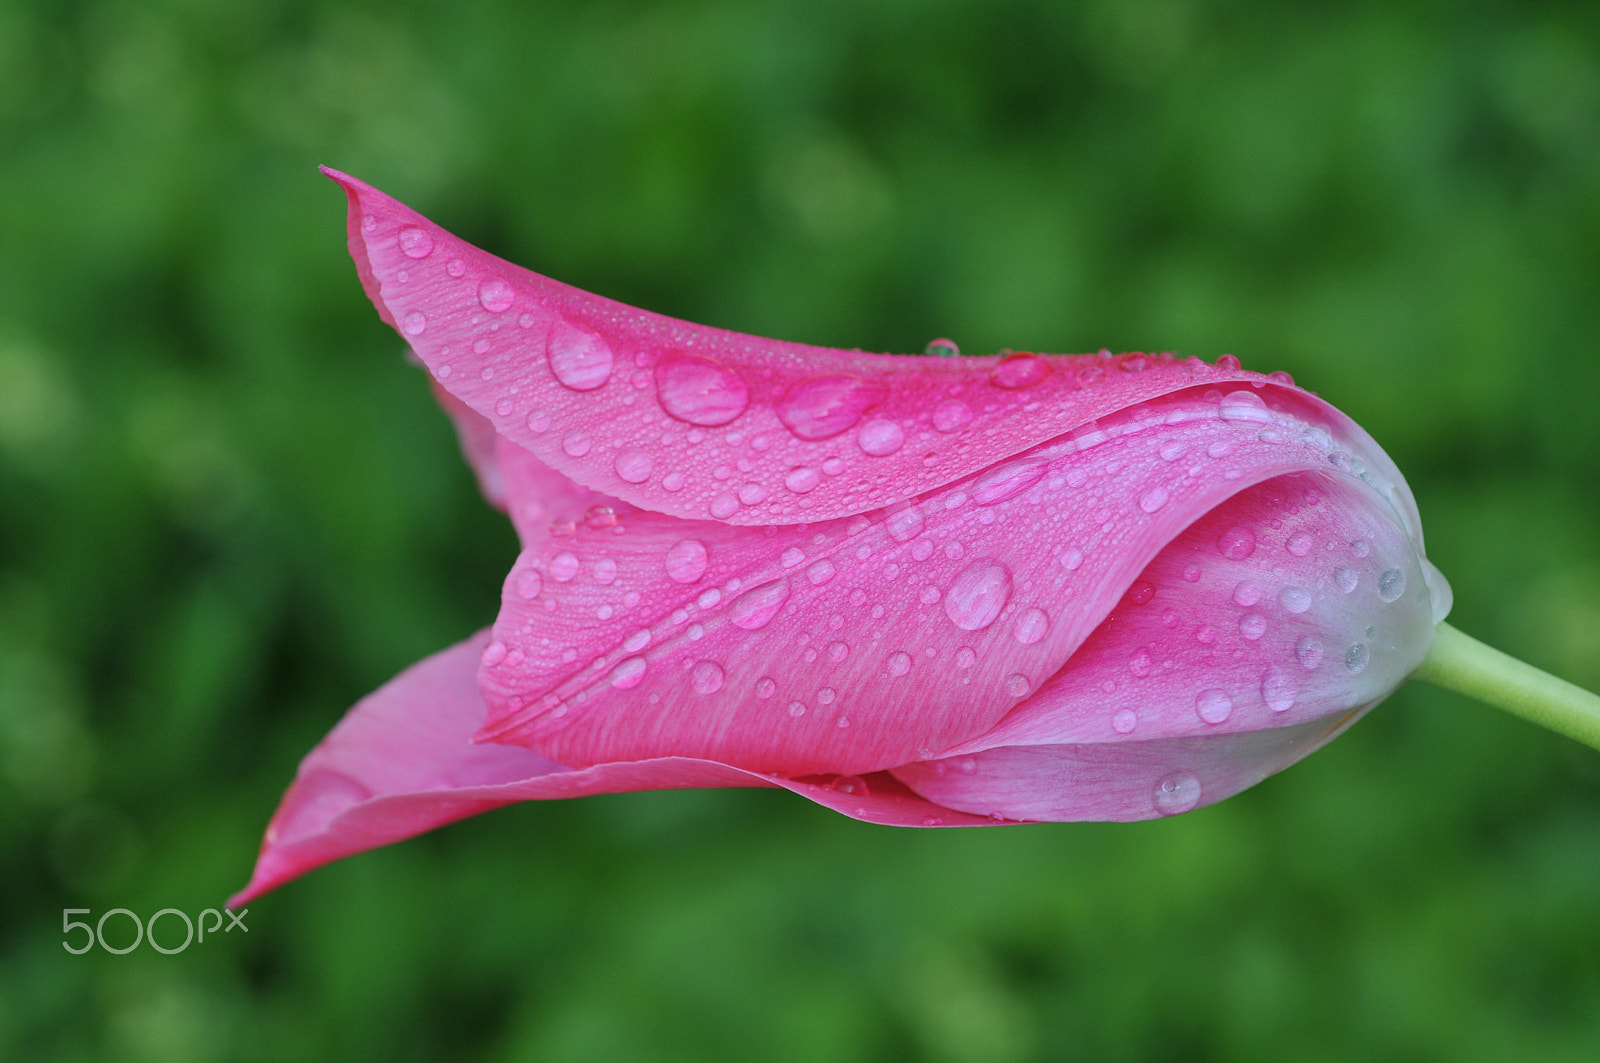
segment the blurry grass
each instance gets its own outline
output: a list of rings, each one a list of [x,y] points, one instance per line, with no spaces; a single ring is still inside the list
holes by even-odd
[[[1600,761],[1590,752],[1438,691],[1409,688],[1324,753],[1224,805],[1160,824],[924,832],[863,827],[777,793],[653,793],[515,808],[335,865],[252,905],[250,928],[173,956],[60,952],[60,909],[211,907],[244,880],[265,820],[298,759],[351,702],[418,657],[488,622],[515,545],[503,521],[482,506],[419,376],[362,297],[343,247],[343,204],[313,165],[351,170],[502,256],[606,295],[693,320],[815,343],[906,351],[948,334],[967,351],[1169,349],[1289,372],[1351,413],[1391,450],[1421,499],[1431,556],[1454,582],[1460,627],[1591,687],[1600,681],[1600,426],[1591,409],[1600,390],[1600,28],[1590,8],[1560,4],[1396,5],[1339,10],[1247,3],[336,4],[89,1],[0,7],[0,785],[0,1058],[207,1060],[241,1058],[644,1060],[1456,1059],[1592,1059],[1600,1045]]]

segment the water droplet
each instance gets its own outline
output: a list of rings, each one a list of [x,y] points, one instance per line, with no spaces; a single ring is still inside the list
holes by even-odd
[[[1297,642],[1295,648],[1295,655],[1303,667],[1308,671],[1317,670],[1323,658],[1323,649],[1321,641],[1317,636],[1307,635],[1301,637]]]
[[[1237,390],[1222,397],[1219,410],[1221,418],[1225,420],[1267,423],[1272,421],[1272,415],[1259,395],[1247,390]]]
[[[1138,580],[1132,584],[1126,596],[1131,604],[1143,606],[1153,599],[1156,589],[1153,584],[1145,580]]]
[[[1297,557],[1305,557],[1310,551],[1314,543],[1313,537],[1305,532],[1299,532],[1289,538],[1286,545],[1288,552]]]
[[[1342,566],[1334,569],[1333,575],[1336,585],[1341,592],[1347,594],[1355,590],[1359,582],[1358,575],[1350,569]]]
[[[1030,388],[1041,382],[1050,373],[1050,366],[1045,360],[1031,353],[1020,352],[1001,358],[989,375],[989,382],[998,387],[1013,390]]]
[[[724,683],[725,673],[720,665],[711,660],[700,660],[691,669],[691,686],[695,692],[703,695],[713,693],[721,689]]]
[[[1231,715],[1233,704],[1228,694],[1220,688],[1213,688],[1204,691],[1196,697],[1196,709],[1199,716],[1206,723],[1216,725],[1225,722]]]
[[[1009,600],[1012,583],[1011,572],[1002,564],[993,558],[981,558],[972,562],[955,580],[946,593],[944,600],[945,613],[958,628],[970,631],[981,630],[991,625]]]
[[[1131,710],[1124,709],[1117,712],[1112,719],[1113,729],[1120,734],[1130,734],[1137,726],[1137,714]]]
[[[770,677],[761,677],[756,683],[754,687],[755,692],[758,698],[765,699],[771,698],[775,692],[776,688],[776,683],[774,679]]]
[[[1364,558],[1368,556],[1370,552],[1370,546],[1365,540],[1355,540],[1350,545],[1350,550],[1353,556],[1357,558]]]
[[[774,410],[780,420],[798,439],[814,441],[830,438],[845,431],[856,424],[866,409],[882,401],[886,391],[882,385],[848,374],[825,374],[804,379],[791,385],[774,405]]]
[[[1186,582],[1195,583],[1199,581],[1203,575],[1203,571],[1199,565],[1192,564],[1185,567],[1182,573],[1182,577]]]
[[[848,644],[841,641],[835,641],[828,646],[827,652],[828,656],[833,662],[838,663],[843,661],[848,657],[850,650]]]
[[[1264,672],[1261,679],[1261,691],[1263,699],[1272,712],[1284,712],[1294,705],[1298,693],[1298,689],[1292,678],[1280,668],[1273,666]]]
[[[889,515],[886,526],[891,537],[898,541],[908,541],[918,536],[924,530],[924,519],[920,510],[913,506],[898,510]]]
[[[780,562],[784,568],[792,568],[805,560],[805,555],[803,551],[795,547],[789,547],[784,550],[780,557]]]
[[[958,400],[949,400],[936,407],[932,415],[933,428],[943,433],[954,432],[970,423],[973,418],[973,412],[967,404]]]
[[[836,573],[836,567],[829,559],[821,559],[809,565],[806,571],[807,577],[812,584],[820,586],[830,581]]]
[[[551,578],[558,582],[569,582],[577,575],[579,568],[579,561],[575,555],[565,552],[555,556],[550,563],[549,570]]]
[[[1169,497],[1168,491],[1163,487],[1157,486],[1145,492],[1141,495],[1139,504],[1142,511],[1147,514],[1153,514],[1165,505]]]
[[[1040,608],[1032,607],[1019,614],[1014,622],[1013,635],[1017,641],[1025,645],[1032,645],[1043,639],[1048,630],[1049,624],[1048,615]]]
[[[697,540],[683,540],[672,546],[666,553],[666,569],[670,578],[681,584],[691,584],[701,579],[706,570],[708,562],[708,551],[704,544]]]
[[[1166,816],[1184,813],[1196,807],[1201,797],[1201,785],[1199,779],[1192,772],[1180,771],[1166,776],[1157,783],[1153,795],[1153,805],[1158,814]]]
[[[1076,386],[1080,389],[1090,388],[1099,383],[1104,377],[1104,369],[1100,366],[1092,363],[1084,365],[1078,369],[1075,375]]]
[[[508,650],[505,644],[498,639],[489,643],[482,652],[481,661],[485,667],[494,667],[503,661],[507,655]]]
[[[608,381],[613,367],[613,353],[609,345],[595,333],[558,319],[549,332],[546,343],[547,354],[552,372],[559,383],[571,390],[585,392],[600,388]]]
[[[480,283],[478,291],[478,300],[485,310],[495,313],[503,312],[511,306],[514,301],[514,292],[510,284],[500,277],[488,277]]]
[[[1254,605],[1261,599],[1263,592],[1259,585],[1251,581],[1246,580],[1239,583],[1233,593],[1233,599],[1235,603],[1243,607],[1249,607]]]
[[[647,668],[647,664],[644,658],[635,656],[626,659],[617,665],[611,674],[611,685],[618,689],[630,689],[639,685],[642,681]]]
[[[542,409],[538,409],[529,413],[526,422],[528,429],[537,434],[541,434],[549,429],[551,422],[549,411]]]
[[[574,431],[566,435],[562,441],[562,447],[565,453],[573,457],[583,457],[589,453],[592,443],[587,433],[580,431]]]
[[[1249,613],[1240,619],[1238,626],[1240,633],[1245,639],[1253,641],[1258,639],[1266,632],[1267,622],[1264,617],[1256,613]]]
[[[868,785],[861,777],[850,775],[842,775],[837,777],[829,784],[829,788],[837,792],[850,795],[863,795],[868,793]]]
[[[1393,602],[1403,595],[1406,588],[1406,577],[1404,571],[1399,568],[1390,568],[1381,575],[1378,583],[1379,595],[1382,601],[1389,603]]]
[[[740,596],[729,606],[729,617],[734,625],[745,630],[757,630],[766,626],[776,614],[788,597],[790,589],[787,580],[781,578],[758,586]]]
[[[713,360],[695,355],[672,353],[662,357],[653,368],[659,404],[673,418],[694,425],[713,427],[730,423],[744,413],[749,401],[748,386],[735,371]]]
[[[1343,658],[1346,667],[1350,673],[1355,674],[1359,673],[1368,665],[1370,658],[1370,651],[1366,644],[1359,642],[1355,642],[1346,651]]]
[[[639,651],[650,643],[652,636],[649,629],[641,628],[628,636],[623,644],[624,650],[631,653]]]
[[[955,656],[955,663],[958,668],[964,670],[970,669],[976,661],[976,652],[970,647],[961,647],[957,652]]]
[[[887,456],[900,450],[904,442],[904,432],[898,424],[890,420],[878,418],[869,420],[862,425],[857,437],[858,444],[862,451],[871,456]]]
[[[1256,536],[1251,529],[1241,526],[1235,526],[1222,533],[1217,542],[1217,550],[1224,556],[1233,560],[1244,560],[1252,555],[1256,547]]]
[[[1038,481],[1046,472],[1046,463],[1038,460],[1031,461],[1025,460],[1004,464],[982,475],[974,484],[972,496],[974,502],[979,505],[991,505],[1014,496]]]
[[[727,519],[736,513],[739,507],[738,500],[732,494],[723,493],[715,497],[710,504],[709,511],[712,516],[719,519]]]
[[[1230,441],[1224,440],[1210,444],[1207,448],[1207,455],[1214,459],[1219,459],[1230,455],[1234,450],[1234,444]]]
[[[960,353],[955,341],[942,337],[929,341],[924,350],[924,354],[937,357],[948,358],[958,357]]]
[[[820,479],[820,475],[817,470],[807,466],[796,466],[787,473],[785,480],[785,485],[790,491],[801,494],[807,493],[816,487]]]
[[[1237,356],[1230,354],[1223,354],[1216,359],[1215,365],[1217,369],[1232,370],[1239,370],[1241,367],[1241,363]]]
[[[737,496],[740,502],[745,505],[755,505],[765,500],[767,493],[765,488],[755,483],[745,483],[738,489]]]
[[[616,561],[610,558],[601,558],[593,565],[593,574],[596,582],[602,585],[609,585],[617,579],[618,567]]]
[[[653,461],[646,452],[637,448],[629,448],[618,453],[614,461],[614,469],[619,478],[631,484],[643,483],[649,479],[653,468]]]
[[[434,240],[428,232],[420,228],[414,227],[407,227],[402,229],[399,235],[399,245],[403,253],[408,257],[415,259],[420,259],[428,257],[434,249]]]
[[[446,265],[447,273],[452,277],[459,278],[465,275],[465,265],[463,261],[459,259],[451,259]]]
[[[1019,673],[1012,673],[1005,681],[1005,688],[1008,694],[1014,697],[1024,697],[1031,691],[1031,683],[1027,677]]]
[[[1069,571],[1075,570],[1080,567],[1084,559],[1081,550],[1069,546],[1062,551],[1058,559],[1060,564]]]
[[[518,572],[515,581],[515,587],[519,597],[528,600],[536,598],[542,589],[542,580],[538,572],[532,569],[524,569]]]
[[[1148,677],[1152,669],[1152,659],[1147,649],[1139,649],[1129,661],[1129,670],[1136,678],[1143,678]]]
[[[1181,440],[1169,440],[1160,447],[1159,453],[1164,460],[1174,461],[1185,454],[1189,446]]]
[[[806,711],[806,706],[802,703],[798,701],[791,701],[786,708],[789,716],[796,718],[804,715]]]
[[[713,587],[701,592],[696,598],[697,605],[704,610],[712,609],[721,601],[722,593],[720,589]]]
[[[910,655],[903,651],[897,651],[889,656],[886,663],[888,673],[894,677],[904,676],[911,669],[912,659]]]
[[[1194,635],[1197,641],[1208,645],[1214,643],[1216,636],[1215,629],[1209,625],[1202,624],[1196,628]]]
[[[423,334],[426,329],[427,323],[425,315],[420,312],[412,311],[405,315],[403,321],[404,332],[409,336],[415,336]]]
[[[1297,587],[1287,587],[1280,592],[1279,601],[1284,608],[1291,613],[1298,614],[1306,612],[1312,604],[1312,596],[1307,590]]]

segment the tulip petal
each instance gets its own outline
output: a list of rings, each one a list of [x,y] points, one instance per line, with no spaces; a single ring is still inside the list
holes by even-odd
[[[484,711],[475,683],[478,660],[490,635],[485,631],[417,664],[359,703],[304,760],[270,823],[252,879],[228,904],[234,908],[324,863],[399,840],[516,801],[652,789],[747,786],[784,787],[853,818],[892,825],[981,825],[991,821],[934,806],[913,794],[885,772],[863,778],[828,775],[806,780],[776,779],[708,761],[679,758],[601,765],[575,772],[526,749],[469,741]]]
[[[1235,368],[1140,354],[1113,357],[1016,354],[948,359],[867,354],[764,339],[666,318],[571,288],[480,251],[358,179],[323,168],[348,193],[350,248],[368,295],[446,389],[492,422],[495,430],[578,482],[653,512],[744,525],[793,524],[847,516],[935,490],[1106,415],[1199,384],[1223,387],[1250,380],[1273,391],[1294,391]],[[1367,463],[1389,475],[1387,461],[1374,447]]]
[[[640,512],[621,517],[613,525],[529,544],[509,577],[481,681],[490,716],[479,737],[522,744],[571,765],[689,755],[792,776],[820,771],[869,772],[928,758],[984,734],[1062,668],[1161,550],[1193,522],[1244,488],[1298,470],[1321,470],[1363,493],[1362,524],[1395,527],[1384,502],[1332,460],[1344,452],[1316,418],[1322,407],[1285,391],[1270,408],[1251,389],[1228,394],[1193,389],[1123,413],[900,506],[868,516],[761,532]]]
[[[1350,478],[1319,472],[1282,476],[1241,492],[1204,516],[1164,549],[1134,584],[1144,592],[1126,596],[1060,672],[991,731],[944,752],[946,757],[1002,746],[1145,741],[1281,728],[1341,714],[1358,705],[1372,705],[1400,685],[1426,654],[1435,632],[1428,586],[1409,540],[1372,502],[1369,489]]]

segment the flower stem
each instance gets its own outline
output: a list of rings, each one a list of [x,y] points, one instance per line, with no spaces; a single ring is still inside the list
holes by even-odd
[[[1467,695],[1600,750],[1600,696],[1544,672],[1468,636],[1448,624],[1440,622],[1431,651],[1412,677]]]

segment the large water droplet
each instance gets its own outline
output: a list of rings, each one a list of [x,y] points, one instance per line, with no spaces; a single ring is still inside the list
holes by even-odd
[[[712,516],[718,519],[727,519],[734,515],[739,507],[738,499],[732,494],[723,493],[713,498],[709,506],[709,511]]]
[[[1251,556],[1256,548],[1256,536],[1252,530],[1243,526],[1235,526],[1224,532],[1217,541],[1217,550],[1224,556],[1234,560],[1242,560]]]
[[[434,249],[434,241],[431,234],[420,228],[414,227],[407,227],[402,229],[399,235],[399,245],[403,253],[408,257],[415,259],[420,259],[428,257]]]
[[[1233,600],[1239,605],[1245,607],[1253,606],[1261,599],[1263,592],[1261,587],[1252,581],[1246,580],[1236,585],[1233,594]]]
[[[507,657],[508,649],[503,642],[496,640],[489,643],[481,653],[481,663],[486,667],[493,667],[501,663]]]
[[[1208,724],[1217,725],[1223,723],[1230,717],[1233,707],[1232,701],[1227,692],[1219,688],[1213,688],[1204,691],[1196,697],[1196,710],[1201,719]]]
[[[998,387],[1014,390],[1030,388],[1041,382],[1050,373],[1050,366],[1045,360],[1031,353],[1019,352],[1005,357],[994,367],[989,376],[990,383]]]
[[[825,558],[812,563],[806,570],[807,577],[812,584],[820,586],[830,581],[836,573],[836,566],[829,560]]]
[[[748,406],[749,396],[747,385],[735,371],[713,360],[695,355],[673,353],[662,356],[653,369],[659,403],[670,416],[687,423],[709,427],[720,426],[731,422],[741,415]]]
[[[925,347],[924,354],[937,357],[948,358],[958,357],[960,353],[958,346],[953,340],[941,337],[930,341]]]
[[[1286,544],[1288,552],[1297,557],[1305,557],[1310,551],[1314,543],[1313,537],[1305,532],[1299,532],[1290,537]]]
[[[808,466],[796,466],[789,471],[785,478],[785,485],[790,491],[801,494],[808,493],[816,487],[820,480],[820,475],[817,470]]]
[[[1029,679],[1024,674],[1014,673],[1005,678],[1005,688],[1007,693],[1014,697],[1024,697],[1031,691],[1031,685]]]
[[[524,569],[519,571],[515,579],[515,588],[518,596],[526,600],[531,600],[538,596],[542,588],[542,579],[537,571],[533,569]]]
[[[1284,608],[1291,613],[1298,614],[1306,612],[1312,604],[1312,596],[1307,590],[1297,587],[1287,587],[1280,592],[1279,601]]]
[[[1370,658],[1370,651],[1366,644],[1357,642],[1349,646],[1344,655],[1344,663],[1349,672],[1353,674],[1359,673],[1368,665]]]
[[[555,556],[550,562],[549,571],[552,579],[558,582],[568,582],[576,576],[579,569],[579,561],[575,555],[565,552]]]
[[[776,683],[774,679],[770,677],[761,677],[756,683],[754,689],[758,698],[765,699],[771,698],[774,694],[776,690]]]
[[[756,587],[740,596],[729,606],[729,617],[734,625],[745,630],[755,630],[765,627],[776,614],[789,596],[789,585],[787,580],[781,578]]]
[[[514,292],[510,284],[500,277],[488,277],[479,284],[478,297],[481,306],[489,312],[498,313],[507,310],[514,302]]]
[[[592,446],[592,442],[588,434],[582,431],[575,431],[567,434],[562,441],[563,451],[571,457],[582,457],[588,454]]]
[[[1323,649],[1321,641],[1317,636],[1307,635],[1302,637],[1296,642],[1295,652],[1297,659],[1306,670],[1311,671],[1318,669],[1323,658]]]
[[[590,391],[602,387],[610,377],[613,365],[613,353],[609,345],[595,333],[558,319],[549,331],[546,347],[552,373],[563,386],[576,391]]]
[[[1347,594],[1355,590],[1359,581],[1357,574],[1349,568],[1341,566],[1335,568],[1333,574],[1336,585],[1341,592]]]
[[[611,685],[618,689],[630,689],[639,685],[642,681],[647,669],[647,664],[644,658],[635,656],[626,659],[617,665],[611,674]]]
[[[1273,418],[1264,401],[1252,391],[1238,390],[1223,396],[1220,405],[1220,415],[1224,420],[1258,422],[1264,423],[1271,422]]]
[[[1267,626],[1267,620],[1258,613],[1249,613],[1240,619],[1238,626],[1241,636],[1252,641],[1259,639],[1265,633]]]
[[[1139,504],[1142,511],[1147,514],[1153,514],[1165,505],[1169,497],[1168,491],[1163,487],[1158,486],[1148,490],[1141,495]]]
[[[773,406],[780,421],[798,438],[809,441],[826,439],[844,432],[858,422],[865,410],[881,402],[887,392],[883,385],[849,374],[823,374],[798,381],[789,387]]]
[[[1129,734],[1137,727],[1137,714],[1131,710],[1124,709],[1117,712],[1112,719],[1113,729],[1120,734]]]
[[[673,545],[666,553],[666,569],[670,578],[679,583],[688,584],[698,581],[705,573],[708,562],[708,551],[704,544],[697,540],[683,540]]]
[[[984,474],[974,483],[972,497],[977,505],[990,505],[1014,496],[1038,481],[1046,472],[1046,464],[1041,460],[1009,462]]]
[[[426,330],[427,323],[425,315],[420,312],[414,311],[406,313],[403,319],[403,329],[406,335],[415,336],[423,334]]]
[[[701,660],[694,665],[691,671],[691,686],[695,692],[703,695],[713,693],[721,689],[725,678],[724,670],[718,663],[708,660]]]
[[[934,428],[943,433],[954,432],[965,426],[973,420],[973,412],[967,404],[958,400],[950,400],[940,404],[932,413],[932,423]]]
[[[894,677],[903,676],[909,672],[912,664],[912,657],[904,651],[896,651],[887,658],[886,666],[889,674]]]
[[[891,420],[877,418],[869,420],[862,425],[857,437],[858,445],[864,453],[873,456],[887,456],[900,450],[904,442],[904,432],[898,424]]]
[[[1280,668],[1273,666],[1263,673],[1261,681],[1262,698],[1272,712],[1284,712],[1294,705],[1298,692],[1297,687],[1292,678]]]
[[[954,581],[945,595],[944,605],[947,616],[959,628],[970,631],[980,630],[992,624],[1009,600],[1012,584],[1011,572],[1003,564],[992,558],[981,558],[972,562]]]
[[[1139,649],[1129,661],[1129,670],[1136,678],[1144,678],[1149,676],[1152,670],[1152,659],[1147,649]]]
[[[1179,771],[1166,776],[1157,783],[1152,798],[1155,811],[1159,814],[1169,816],[1186,812],[1196,807],[1201,797],[1201,785],[1197,776],[1188,771]]]
[[[1381,575],[1378,583],[1379,595],[1382,601],[1389,603],[1393,602],[1403,595],[1406,587],[1406,574],[1401,568],[1390,568]]]
[[[649,479],[653,468],[653,461],[646,452],[637,448],[629,448],[618,453],[614,461],[614,469],[619,478],[629,483],[635,484],[642,483]]]
[[[887,519],[886,526],[891,537],[898,541],[908,541],[918,536],[924,530],[924,519],[919,508],[912,506],[891,513]]]
[[[1018,615],[1014,623],[1013,634],[1017,641],[1025,645],[1031,645],[1040,641],[1048,631],[1049,623],[1048,617],[1043,609],[1032,607]]]

